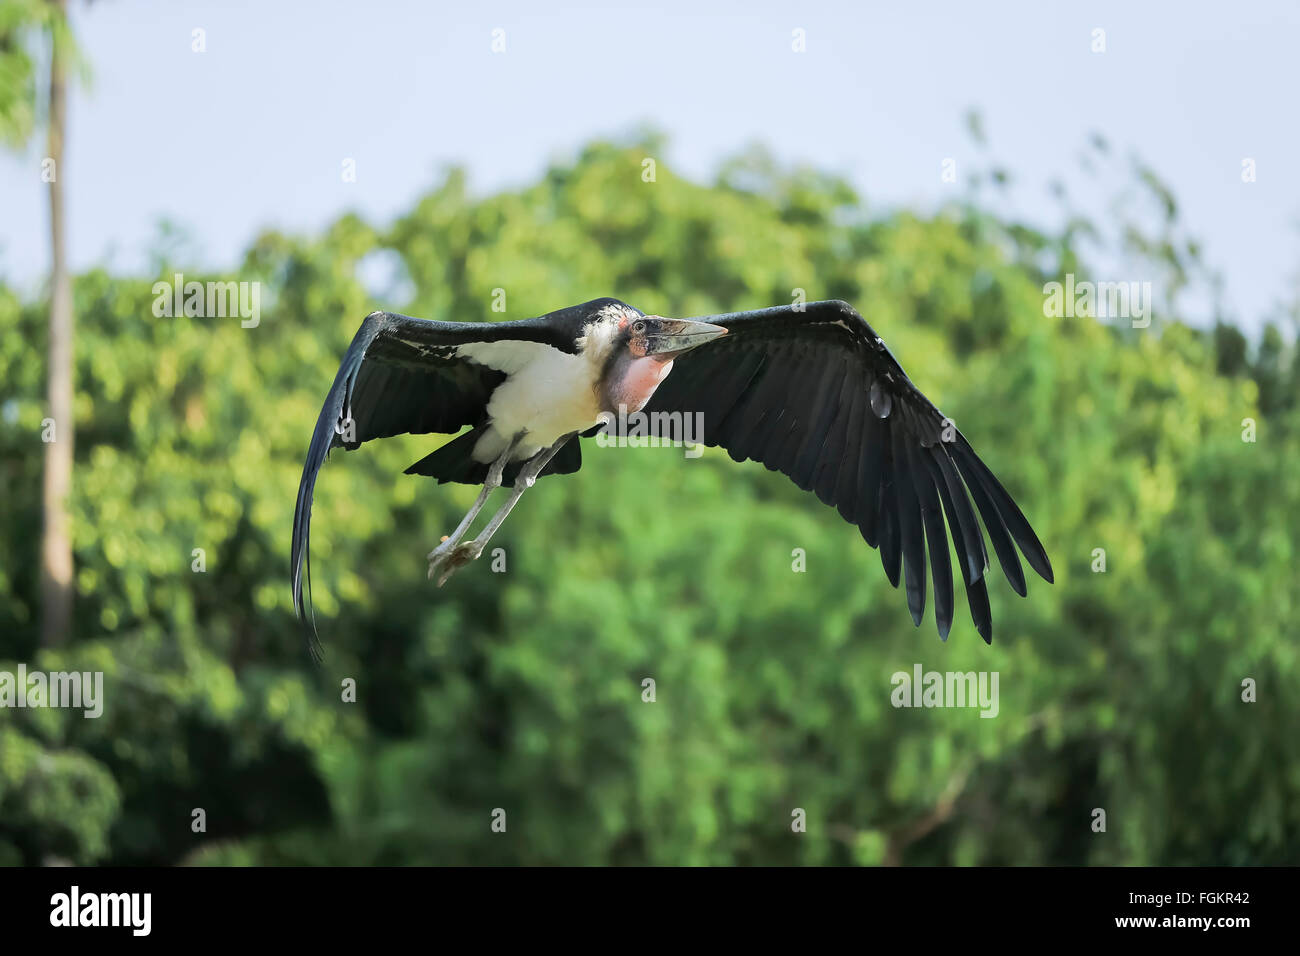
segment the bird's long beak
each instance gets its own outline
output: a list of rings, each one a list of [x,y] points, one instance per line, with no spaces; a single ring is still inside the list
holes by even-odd
[[[727,334],[727,329],[721,326],[693,320],[646,317],[646,356],[653,356],[663,361],[668,361],[683,353]]]

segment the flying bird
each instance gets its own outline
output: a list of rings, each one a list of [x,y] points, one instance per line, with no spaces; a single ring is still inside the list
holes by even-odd
[[[938,633],[946,641],[954,615],[950,538],[976,630],[989,643],[993,636],[985,573],[990,565],[977,511],[1008,582],[1023,597],[1027,584],[1016,546],[1036,573],[1052,582],[1050,559],[1019,507],[955,426],[916,388],[880,337],[849,304],[827,300],[685,320],[648,315],[614,298],[602,298],[519,322],[443,322],[375,311],[366,317],[344,356],[314,429],[298,490],[291,550],[292,599],[300,621],[310,603],[309,538],[311,504],[318,473],[331,449],[401,434],[465,432],[407,468],[405,473],[483,487],[462,522],[428,556],[428,575],[441,585],[459,568],[476,558],[521,497],[541,476],[577,473],[581,465],[580,437],[589,437],[626,412],[702,414],[704,445],[723,447],[737,463],[749,458],[785,475],[858,527],[867,544],[878,549],[887,579],[897,589],[902,571],[910,614],[918,627],[926,604],[927,552]],[[476,538],[464,539],[494,489],[510,486],[508,497]]]

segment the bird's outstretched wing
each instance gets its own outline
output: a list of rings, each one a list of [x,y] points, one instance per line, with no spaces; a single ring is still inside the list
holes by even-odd
[[[538,345],[572,349],[573,345],[540,320],[492,323],[439,322],[376,311],[364,320],[342,361],[314,429],[300,483],[295,511],[291,553],[291,571],[294,608],[301,620],[310,604],[309,541],[311,507],[316,478],[331,449],[339,446],[352,449],[369,440],[407,433],[452,433],[481,420],[492,391],[505,377],[506,371],[457,354],[461,346],[487,342],[502,342],[501,364],[509,366],[512,351]],[[318,652],[312,625],[312,652]],[[306,600],[303,587],[304,570],[307,578]]]
[[[1047,554],[1018,506],[960,432],[913,384],[883,342],[852,307],[842,301],[829,301],[699,318],[728,328],[729,334],[682,355],[643,411],[702,413],[704,445],[724,447],[735,461],[752,459],[781,472],[858,526],[867,544],[877,548],[891,585],[898,587],[901,565],[905,569],[907,601],[914,621],[919,626],[926,602],[926,544],[928,540],[938,632],[946,640],[953,616],[953,580],[944,516],[955,547],[974,623],[986,642],[992,642],[992,623],[985,578],[988,560],[972,497],[1007,578],[1020,596],[1027,592],[1016,544],[1037,574],[1050,582],[1054,579]]]

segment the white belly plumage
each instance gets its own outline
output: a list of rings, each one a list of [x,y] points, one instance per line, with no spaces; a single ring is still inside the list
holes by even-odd
[[[493,393],[487,408],[491,426],[475,447],[474,458],[488,463],[498,457],[513,437],[521,432],[527,434],[511,458],[527,458],[570,432],[586,430],[597,423],[600,410],[595,386],[597,372],[592,361],[584,354],[574,355],[535,342],[504,341],[460,346],[458,353],[476,362],[506,372],[507,378]]]

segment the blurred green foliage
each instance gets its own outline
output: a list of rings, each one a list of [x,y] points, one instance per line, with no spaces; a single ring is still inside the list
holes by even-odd
[[[1042,284],[1080,267],[1079,221],[1056,237],[995,217],[990,200],[971,198],[935,215],[868,214],[847,183],[807,170],[780,170],[759,150],[728,163],[712,187],[681,180],[661,161],[653,184],[642,181],[642,162],[659,144],[595,144],[522,190],[474,198],[457,170],[386,230],[346,215],[315,239],[264,233],[232,276],[207,276],[191,262],[161,262],[158,275],[261,282],[262,320],[153,317],[153,278],[89,272],[77,277],[76,639],[58,650],[38,650],[38,543],[46,306],[0,286],[0,668],[103,670],[107,697],[101,719],[56,710],[0,710],[0,863],[715,863],[1190,864],[1294,863],[1300,856],[1300,673],[1295,636],[1300,555],[1300,438],[1295,350],[1271,331],[1257,350],[1228,325],[1203,334],[1163,314],[1146,330],[1044,315]],[[795,289],[853,302],[1017,497],[1054,559],[1056,586],[1033,580],[1024,601],[993,571],[994,645],[985,647],[963,613],[944,645],[930,615],[918,631],[857,531],[781,476],[713,451],[694,461],[671,449],[600,449],[588,441],[580,475],[539,482],[500,533],[508,570],[493,574],[485,557],[439,591],[425,580],[425,552],[457,521],[476,491],[400,474],[444,438],[409,435],[333,456],[318,485],[313,526],[314,587],[327,660],[313,667],[292,616],[287,571],[291,519],[303,453],[339,359],[364,315],[379,307],[442,320],[521,318],[607,294],[651,312],[685,316],[789,302]],[[925,669],[1000,672],[1000,714],[891,707],[892,673]],[[372,296],[361,277],[391,273],[391,292]],[[493,809],[507,811],[507,833],[490,832]],[[507,313],[492,315],[493,289],[506,289]],[[793,809],[807,811],[807,833],[791,833]],[[807,573],[791,571],[794,548],[807,551]],[[191,832],[193,809],[206,810],[207,832]],[[1094,807],[1107,811],[1107,832],[1093,832]],[[1244,679],[1257,682],[1257,703],[1242,702]],[[656,680],[656,702],[642,701],[642,679]],[[356,680],[356,703],[341,699],[344,679]]]

